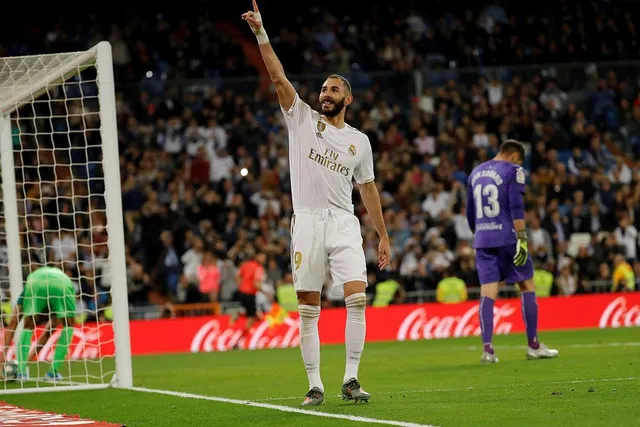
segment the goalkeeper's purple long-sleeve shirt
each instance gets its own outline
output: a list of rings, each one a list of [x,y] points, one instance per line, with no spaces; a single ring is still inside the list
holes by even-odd
[[[524,219],[524,210],[525,174],[523,169],[519,166],[506,161],[490,160],[476,167],[468,177],[467,186],[467,219],[471,229],[475,234],[473,248],[492,248],[517,244],[517,238],[513,223],[514,219]]]

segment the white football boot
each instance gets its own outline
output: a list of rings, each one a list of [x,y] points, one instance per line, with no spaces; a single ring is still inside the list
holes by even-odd
[[[494,354],[484,351],[481,358],[481,363],[486,364],[494,364],[499,362],[499,360]]]
[[[547,359],[554,358],[559,355],[559,350],[548,348],[544,343],[539,343],[538,349],[534,349],[528,346],[527,353],[527,359]]]

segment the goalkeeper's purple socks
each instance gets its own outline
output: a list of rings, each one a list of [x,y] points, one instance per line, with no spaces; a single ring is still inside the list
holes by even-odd
[[[484,351],[491,354],[494,354],[492,343],[492,339],[494,323],[493,311],[494,305],[494,300],[488,297],[481,297],[480,303],[479,314]]]
[[[538,307],[535,292],[523,292],[521,296],[523,320],[525,324],[528,341],[528,346],[533,349],[539,349],[539,344],[537,336],[538,318]]]

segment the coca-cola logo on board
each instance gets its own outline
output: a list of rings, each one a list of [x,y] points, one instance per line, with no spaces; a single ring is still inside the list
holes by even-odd
[[[102,333],[99,328],[74,328],[73,335],[68,355],[69,359],[74,360],[96,359],[102,357],[106,357],[113,356],[113,354],[104,354],[104,346],[105,342]],[[53,358],[53,348],[62,333],[62,329],[58,328],[51,336],[42,348],[38,351],[37,360],[40,361],[51,362]],[[8,350],[6,356],[7,360],[12,360],[16,358],[15,339],[14,342]],[[33,351],[37,343],[35,336],[31,343],[30,352]]]
[[[640,305],[626,306],[628,305],[626,297],[622,296],[610,302],[604,310],[599,321],[599,327],[601,328],[614,327],[612,328],[640,326]]]
[[[428,317],[427,309],[423,307],[417,308],[408,314],[399,327],[397,334],[397,340],[437,339],[442,338],[474,336],[480,335],[481,331],[480,324],[478,318],[478,305],[475,305],[460,316],[449,315],[440,317],[438,316]],[[508,320],[510,316],[516,313],[517,309],[509,304],[506,304],[499,307],[494,307],[494,329],[496,334],[509,334],[513,328],[513,323]]]
[[[299,320],[288,317],[284,319],[283,325],[279,326],[278,332],[273,334],[268,333],[270,325],[265,321],[256,325],[246,341],[241,339],[243,330],[229,327],[222,327],[218,319],[211,320],[202,325],[199,330],[195,334],[190,346],[190,351],[194,353],[201,352],[224,351],[232,349],[238,342],[242,348],[249,349],[276,348],[296,347],[299,343]]]

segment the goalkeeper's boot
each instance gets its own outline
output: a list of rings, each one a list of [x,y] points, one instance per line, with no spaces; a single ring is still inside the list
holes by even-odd
[[[324,392],[317,387],[313,387],[305,396],[305,398],[301,405],[306,406],[316,406],[322,404],[324,401]]]
[[[491,353],[487,351],[484,351],[481,357],[481,363],[486,364],[494,364],[499,362],[499,360],[495,355],[494,353]]]
[[[45,376],[45,380],[50,381],[59,381],[63,379],[62,375],[58,372],[54,372],[48,371]]]
[[[559,355],[559,351],[555,349],[551,349],[542,343],[539,343],[538,349],[534,349],[528,346],[527,353],[527,359],[547,359],[554,358]]]
[[[342,387],[342,400],[354,400],[356,403],[360,401],[368,402],[370,398],[370,393],[363,390],[359,382],[356,378],[352,378],[348,381]]]

